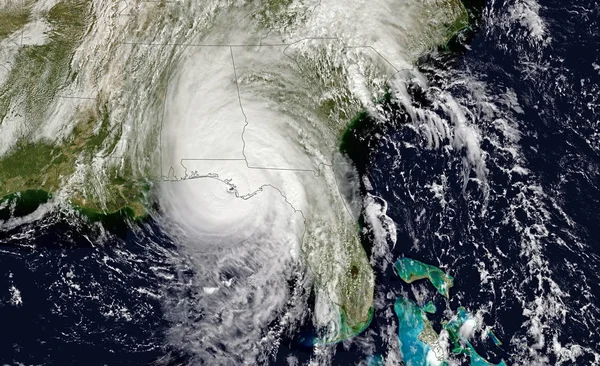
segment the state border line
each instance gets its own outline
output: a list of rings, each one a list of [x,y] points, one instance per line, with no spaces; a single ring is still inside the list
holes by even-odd
[[[368,45],[347,45],[340,37],[305,37],[289,43],[262,43],[262,38],[260,44],[210,44],[188,43],[157,43],[135,42],[121,42],[121,44],[128,45],[137,45],[155,47],[155,46],[168,47],[168,46],[187,47],[229,48],[230,52],[236,85],[236,89],[238,96],[238,103],[244,117],[244,124],[241,135],[242,141],[242,153],[243,159],[213,158],[184,158],[180,159],[180,164],[184,169],[184,176],[178,179],[183,180],[187,178],[187,167],[182,163],[185,161],[246,161],[246,169],[284,171],[307,172],[312,172],[316,177],[320,176],[322,167],[325,166],[332,167],[335,150],[332,154],[331,163],[319,162],[316,169],[273,167],[254,166],[249,163],[245,152],[246,144],[244,137],[246,128],[249,124],[248,118],[244,110],[240,92],[233,48],[254,47],[284,47],[283,54],[298,65],[298,62],[293,57],[286,53],[287,49],[292,46],[299,43],[310,40],[329,41],[339,41],[342,45],[340,52],[347,49],[365,48],[370,49],[374,52],[395,71],[386,80],[386,84],[390,80],[397,74],[403,71],[407,71],[410,69],[399,69],[395,66],[376,49],[372,46]],[[161,178],[168,180],[169,177],[164,175],[162,160],[162,131],[166,106],[164,104],[160,130],[160,144]],[[169,175],[175,169],[171,166],[169,170]]]
[[[248,47],[284,47],[283,54],[298,66],[297,60],[287,53],[288,48],[296,44],[310,40],[321,41],[339,41],[342,45],[340,52],[346,49],[365,48],[373,51],[395,71],[387,78],[386,83],[398,73],[402,71],[407,71],[410,69],[398,69],[374,47],[369,45],[347,45],[340,37],[305,37],[289,43],[264,43],[254,44],[206,44],[184,43],[155,43],[133,42],[120,42],[120,44],[129,45],[141,45],[153,47],[158,46],[209,47],[228,47],[230,52],[238,97],[238,102],[244,118],[244,124],[241,135],[242,141],[242,154],[244,158],[235,159],[227,158],[184,158],[180,159],[180,164],[185,170],[184,176],[178,179],[186,179],[187,175],[187,167],[182,163],[185,161],[245,161],[247,169],[282,171],[311,172],[318,177],[323,166],[331,167],[334,164],[322,162],[318,163],[316,169],[293,168],[287,167],[274,167],[250,165],[245,152],[246,144],[244,137],[246,128],[249,124],[249,120],[244,110],[240,92],[233,48]],[[160,177],[164,180],[169,178],[164,175],[162,160],[162,131],[166,106],[163,106],[163,115],[161,119],[160,134],[160,150],[161,172]],[[94,100],[97,98],[92,97],[57,95],[58,98],[88,100]],[[109,155],[100,156],[98,157],[111,158],[121,158],[119,157],[113,157]],[[332,152],[332,163],[334,152]],[[173,170],[172,166],[169,171]]]

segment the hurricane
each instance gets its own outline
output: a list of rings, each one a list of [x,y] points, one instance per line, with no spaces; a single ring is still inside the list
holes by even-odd
[[[262,0],[258,1],[188,0],[8,0],[0,5],[0,242],[2,318],[13,331],[0,338],[0,361],[10,364],[293,365],[595,365],[600,363],[595,324],[599,310],[597,268],[598,136],[597,118],[599,75],[598,6],[591,3],[575,5],[546,0],[465,1],[457,0]],[[577,33],[585,46],[569,41]],[[587,28],[578,28],[578,18],[586,19]]]

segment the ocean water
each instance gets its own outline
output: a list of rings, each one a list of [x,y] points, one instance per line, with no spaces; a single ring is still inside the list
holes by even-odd
[[[378,355],[387,365],[401,362],[393,303],[399,295],[423,304],[432,298],[439,311],[429,316],[437,331],[460,305],[477,316],[483,326],[471,341],[478,353],[494,364],[503,359],[510,365],[600,365],[596,325],[600,316],[599,241],[600,167],[600,118],[600,5],[590,0],[571,4],[557,1],[510,0],[486,2],[477,31],[453,52],[437,51],[419,61],[419,70],[391,82],[390,98],[381,104],[379,113],[351,132],[355,140],[353,161],[360,178],[362,240],[375,272],[374,320],[362,334],[344,342],[316,347],[301,341],[312,333],[311,310],[286,311],[297,316],[285,324],[279,317],[259,333],[274,334],[259,363],[289,365],[316,363],[339,365],[366,364],[369,356]],[[178,328],[191,328],[215,316],[204,309],[191,312],[183,304],[201,297],[194,283],[198,267],[151,216],[147,221],[105,228],[53,207],[37,220],[3,222],[0,237],[0,317],[3,327],[0,339],[0,361],[8,364],[85,365],[211,364],[211,354],[222,354],[227,346],[217,344],[196,356],[201,337],[177,343]],[[405,285],[392,269],[395,259],[406,256],[441,268],[455,278],[448,302],[424,281]],[[315,297],[300,279],[291,276],[285,286],[303,293],[299,298],[310,307]],[[246,273],[231,264],[219,278],[225,286]],[[481,337],[489,328],[503,342],[500,347]],[[468,364],[468,358],[455,357],[455,364]],[[232,358],[230,364],[242,364],[248,360]]]
[[[460,57],[438,54],[422,61],[421,69],[433,82],[425,87],[416,82],[406,87],[411,105],[407,107],[404,101],[392,101],[385,106],[389,124],[370,119],[355,135],[363,193],[377,215],[370,236],[375,242],[382,239],[379,229],[391,219],[395,224],[395,243],[383,232],[383,244],[372,249],[378,263],[379,315],[371,327],[377,345],[394,344],[393,332],[384,333],[375,329],[395,328],[389,316],[393,298],[402,294],[424,302],[433,288],[402,285],[390,266],[397,257],[411,257],[444,269],[455,278],[448,309],[463,306],[480,316],[483,324],[491,328],[503,344],[496,348],[490,338],[476,341],[475,348],[490,361],[524,365],[592,365],[600,362],[594,326],[598,318],[598,213],[594,208],[598,199],[598,89],[600,80],[597,65],[599,6],[592,2],[569,5],[562,2],[496,1],[487,3],[479,30]],[[449,134],[448,128],[431,115],[464,125],[463,135]],[[439,104],[440,96],[455,100],[455,109]],[[447,305],[437,296],[438,309]],[[383,354],[396,352],[392,345]],[[451,311],[436,318],[449,318]]]

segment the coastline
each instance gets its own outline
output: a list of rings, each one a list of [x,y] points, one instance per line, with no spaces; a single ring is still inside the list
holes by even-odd
[[[133,202],[122,206],[115,210],[105,210],[72,201],[70,201],[71,207],[85,218],[92,222],[100,222],[109,227],[120,225],[128,221],[140,222],[147,218],[148,214],[146,204],[139,202]],[[53,198],[53,193],[40,189],[26,189],[26,190],[10,193],[0,197],[0,220],[6,220],[12,217],[21,217],[26,216],[34,212],[39,206],[48,202]]]

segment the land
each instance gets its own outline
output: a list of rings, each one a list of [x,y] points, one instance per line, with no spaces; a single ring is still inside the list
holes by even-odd
[[[4,83],[0,84],[0,125],[10,118],[15,108],[24,115],[25,126],[21,126],[22,135],[12,147],[0,156],[0,202],[11,198],[15,194],[32,190],[46,191],[50,196],[56,195],[73,176],[78,164],[91,164],[95,157],[107,157],[121,137],[120,128],[109,122],[111,112],[101,95],[96,99],[95,106],[79,111],[75,125],[67,136],[57,140],[38,138],[32,135],[49,117],[48,113],[60,97],[59,93],[62,87],[77,78],[77,72],[70,68],[76,50],[95,22],[91,0],[61,0],[37,18],[50,26],[46,43],[20,46]],[[90,183],[69,192],[68,198],[72,204],[83,212],[114,213],[127,208],[133,212],[134,217],[143,217],[148,210],[148,192],[155,177],[135,175],[131,161],[126,160],[117,167],[108,168],[104,173],[106,180],[101,192],[95,190],[94,183],[97,179],[92,172],[83,179]],[[38,2],[34,0],[9,1],[0,7],[0,41],[18,33],[32,20],[32,10]],[[255,14],[261,24],[266,28],[279,24],[284,27],[293,20],[306,15],[306,11],[291,14],[286,10],[291,1],[285,0],[267,0],[264,5],[264,10]],[[446,42],[462,29],[468,26],[469,18],[459,0],[450,0],[458,5],[455,20],[443,25],[445,32],[442,37]],[[347,118],[335,105],[335,100],[325,100],[319,108],[325,115],[336,114],[336,118]],[[431,34],[432,43],[440,43],[439,35]],[[354,121],[364,116],[362,111]],[[341,130],[340,135],[342,141],[345,132]],[[353,122],[347,128],[352,129]]]
[[[397,260],[394,266],[397,273],[407,284],[422,279],[428,279],[440,294],[449,299],[449,291],[454,283],[453,277],[445,273],[440,269],[434,266],[430,265],[405,257]]]
[[[9,151],[0,157],[0,201],[14,201],[20,191],[27,197],[30,191],[44,191],[50,197],[60,191],[66,182],[74,173],[77,164],[90,164],[96,155],[104,151],[111,151],[120,137],[120,130],[110,127],[110,112],[100,96],[96,101],[96,105],[79,111],[72,131],[66,138],[56,141],[32,138],[31,133],[41,126],[47,118],[51,106],[59,97],[58,92],[65,83],[76,76],[70,67],[74,53],[93,21],[90,11],[91,0],[66,0],[57,3],[41,18],[52,26],[45,44],[21,46],[5,81],[0,87],[0,121],[4,120],[15,106],[24,111],[25,123],[23,127],[24,134]],[[125,209],[131,211],[133,217],[143,217],[146,211],[146,194],[149,189],[149,181],[131,180],[130,167],[107,171],[109,183],[106,190],[95,193],[77,192],[69,197],[74,206],[89,217],[98,218],[103,214],[115,213]],[[34,2],[28,1],[25,6],[15,5],[9,8],[0,10],[0,39],[21,29],[27,22]],[[27,198],[27,205],[31,207],[32,201]],[[2,19],[12,19],[5,23]]]

